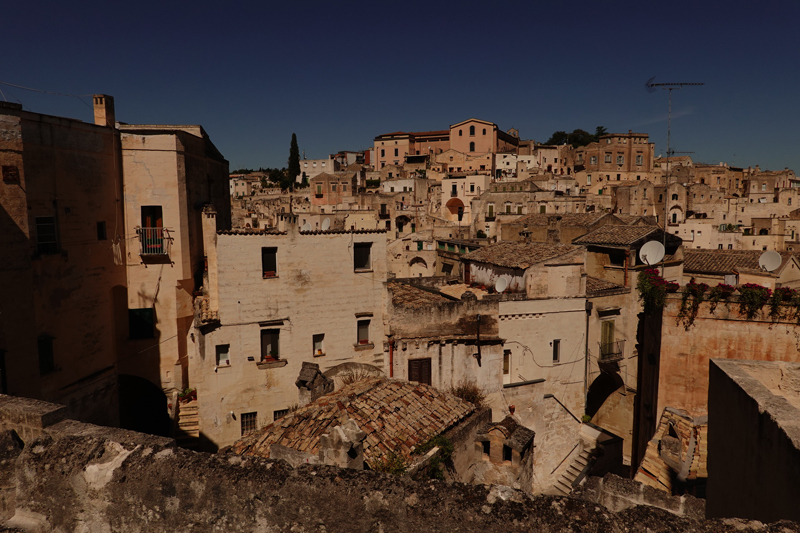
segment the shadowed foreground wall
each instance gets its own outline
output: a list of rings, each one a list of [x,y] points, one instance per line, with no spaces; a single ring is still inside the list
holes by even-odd
[[[285,462],[233,455],[209,454],[174,448],[168,439],[63,420],[58,421],[50,405],[38,402],[28,406],[25,400],[0,396],[0,414],[5,430],[0,433],[0,469],[2,480],[0,525],[30,531],[170,531],[174,532],[225,531],[325,531],[329,532],[454,531],[468,532],[593,531],[735,531],[740,522],[702,521],[680,518],[660,509],[637,507],[615,514],[590,501],[555,497],[532,497],[505,487],[422,482],[370,472],[315,465],[292,468]],[[27,425],[29,438],[24,444],[12,437],[9,425]],[[799,524],[786,524],[787,531],[800,531]]]

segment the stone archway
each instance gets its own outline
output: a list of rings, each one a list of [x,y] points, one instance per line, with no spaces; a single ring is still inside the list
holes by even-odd
[[[423,259],[419,257],[415,257],[410,261],[409,266],[409,277],[415,277],[424,276],[428,275],[428,267],[427,262]]]

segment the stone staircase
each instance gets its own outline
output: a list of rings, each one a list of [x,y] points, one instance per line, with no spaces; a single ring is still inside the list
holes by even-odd
[[[179,403],[177,416],[178,420],[175,438],[178,446],[193,449],[198,447],[200,442],[199,437],[200,432],[197,399],[186,403]]]
[[[552,495],[561,495],[565,496],[570,494],[577,483],[595,462],[595,457],[591,450],[587,449],[583,449],[579,454],[562,473],[548,492],[546,493]]]

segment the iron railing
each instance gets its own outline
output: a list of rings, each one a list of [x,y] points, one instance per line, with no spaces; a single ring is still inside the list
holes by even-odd
[[[152,228],[148,227],[141,227],[137,229],[140,242],[140,255],[145,256],[169,256],[171,247],[172,239],[167,228],[159,227]]]
[[[623,358],[624,346],[624,340],[620,340],[609,343],[600,343],[600,362],[612,362],[621,360]]]

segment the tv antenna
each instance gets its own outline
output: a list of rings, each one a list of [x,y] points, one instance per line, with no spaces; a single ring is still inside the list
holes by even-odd
[[[701,82],[684,82],[662,83],[653,83],[656,77],[655,75],[646,82],[645,87],[647,91],[652,94],[659,88],[668,91],[668,121],[667,144],[667,159],[665,180],[664,209],[664,227],[663,244],[666,249],[666,238],[668,218],[668,193],[670,165],[670,160],[671,120],[671,111],[672,91],[675,89],[681,89],[685,86],[701,86],[705,84]],[[662,276],[664,276],[664,266],[662,263]]]

